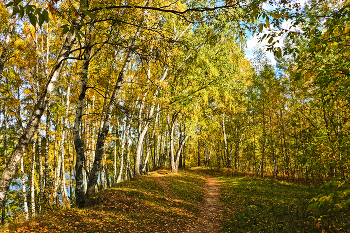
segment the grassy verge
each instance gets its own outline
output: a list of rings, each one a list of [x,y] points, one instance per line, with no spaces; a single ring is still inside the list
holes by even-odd
[[[173,174],[160,175],[156,172],[150,175],[140,177],[134,180],[118,184],[111,188],[102,191],[88,201],[87,207],[83,210],[74,209],[57,211],[33,218],[29,221],[10,225],[2,231],[13,232],[182,232],[187,230],[190,224],[198,219],[200,211],[200,206],[203,202],[205,178],[199,175],[184,171],[177,175]],[[176,196],[176,200],[168,197],[165,188]],[[159,178],[163,180],[162,184],[159,183]]]
[[[343,213],[340,218],[332,213],[328,213],[322,218],[311,211],[307,210],[311,199],[325,191],[317,187],[310,187],[269,179],[250,176],[234,177],[231,173],[209,169],[203,171],[217,178],[221,184],[221,200],[225,207],[223,215],[223,228],[224,232],[301,232],[350,232],[346,227],[350,221],[350,214],[347,218]]]

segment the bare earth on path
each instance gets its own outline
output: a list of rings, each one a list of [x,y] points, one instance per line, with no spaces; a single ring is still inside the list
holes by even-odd
[[[200,217],[194,226],[188,232],[196,232],[215,233],[222,232],[220,221],[222,212],[222,205],[219,198],[220,196],[220,185],[217,180],[213,177],[207,176],[206,189],[205,200],[202,212]]]

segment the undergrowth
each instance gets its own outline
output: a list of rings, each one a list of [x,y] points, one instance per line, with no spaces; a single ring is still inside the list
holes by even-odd
[[[335,211],[332,209],[320,209],[310,208],[310,205],[315,205],[315,197],[322,197],[326,194],[323,186],[314,186],[310,187],[272,179],[268,178],[260,178],[252,176],[237,176],[233,173],[222,170],[217,170],[203,169],[202,171],[217,177],[222,186],[221,189],[221,200],[225,206],[222,221],[224,232],[255,232],[350,232],[350,210],[345,208],[340,211]]]

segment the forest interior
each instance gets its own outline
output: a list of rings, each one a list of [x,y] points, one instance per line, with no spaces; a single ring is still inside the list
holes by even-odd
[[[345,0],[75,0],[0,0],[0,185],[1,231],[8,232],[350,232],[350,77],[350,2]],[[253,37],[260,42],[250,55],[246,46]]]

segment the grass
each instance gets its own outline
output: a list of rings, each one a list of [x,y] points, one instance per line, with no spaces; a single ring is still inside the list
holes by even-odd
[[[178,174],[172,174],[167,170],[159,170],[131,181],[124,182],[102,191],[88,200],[87,207],[83,210],[76,209],[58,210],[33,218],[29,221],[12,224],[2,230],[8,232],[186,232],[199,217],[204,200],[206,178],[203,173],[216,177],[221,185],[221,200],[224,205],[222,219],[223,232],[316,232],[350,232],[350,215],[347,211],[333,212],[325,211],[317,212],[307,209],[312,198],[320,194],[324,194],[325,190],[315,187],[311,187],[265,178],[259,178],[252,176],[237,176],[226,170],[197,169],[190,171],[182,171]]]
[[[222,186],[221,189],[221,200],[225,206],[222,220],[224,232],[302,232],[349,232],[350,215],[341,214],[341,216],[333,213],[325,213],[322,219],[314,212],[307,210],[311,199],[325,191],[317,187],[309,187],[286,182],[263,178],[263,179],[251,176],[232,176],[232,173],[222,171],[206,169],[202,171],[217,177]]]
[[[203,202],[205,178],[197,174],[185,171],[178,174],[169,174],[163,175],[164,171],[162,173],[154,172],[147,176],[138,177],[134,180],[118,184],[111,188],[102,191],[88,200],[87,206],[84,210],[74,209],[54,211],[31,219],[25,222],[10,225],[2,232],[181,232],[185,231],[189,228],[191,223],[195,222],[198,218],[200,213],[200,208]],[[166,192],[170,192],[177,198],[169,198]],[[162,183],[158,182],[161,178]]]

